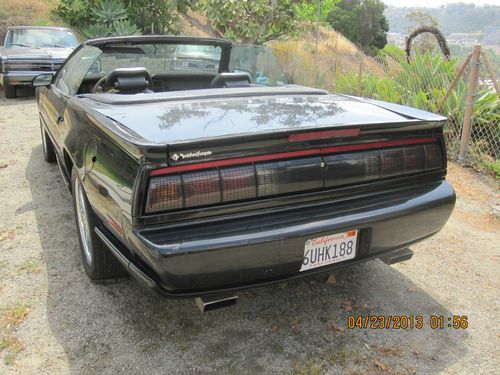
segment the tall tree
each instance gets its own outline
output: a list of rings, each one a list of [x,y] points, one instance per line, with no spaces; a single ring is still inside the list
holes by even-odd
[[[228,38],[240,43],[257,44],[262,44],[266,42],[297,31],[299,20],[297,16],[297,5],[303,1],[296,0],[185,0],[181,0],[179,8],[183,17],[193,25],[215,36]],[[207,23],[203,23],[188,13],[190,9],[200,12],[205,16]]]
[[[124,2],[128,8],[129,19],[137,25],[146,34],[178,34],[180,31],[180,21],[178,13],[177,13],[178,1],[174,0],[125,0]]]
[[[385,6],[381,0],[344,0],[339,3],[337,7],[331,10],[327,19],[331,26],[363,49],[368,54],[374,55],[387,44],[387,34],[389,27],[387,20],[384,15]]]
[[[410,25],[407,30],[407,35],[412,34],[416,30],[425,27],[432,27],[437,28],[438,23],[437,19],[428,13],[420,10],[416,10],[407,14],[406,17],[410,23]],[[428,33],[424,33],[419,36],[412,42],[412,46],[414,51],[416,50],[422,53],[426,51],[434,52],[438,45],[434,36]]]

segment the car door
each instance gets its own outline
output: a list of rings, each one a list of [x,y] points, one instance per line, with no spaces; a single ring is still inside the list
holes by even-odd
[[[42,99],[42,117],[50,137],[53,141],[57,152],[61,155],[63,142],[68,129],[65,120],[65,113],[68,102],[73,96],[77,94],[81,84],[90,67],[98,57],[101,52],[98,48],[90,46],[83,46],[74,52],[62,66],[56,75],[52,83],[48,88]]]

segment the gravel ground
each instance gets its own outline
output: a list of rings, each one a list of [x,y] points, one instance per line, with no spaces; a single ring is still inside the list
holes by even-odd
[[[240,301],[235,307],[202,314],[196,309],[192,300],[168,300],[152,294],[130,278],[100,286],[92,283],[85,276],[80,260],[70,195],[63,182],[56,166],[45,163],[42,158],[36,105],[33,97],[6,101],[0,93],[0,332],[0,373],[49,374],[183,373],[246,374],[266,373],[329,374],[343,373],[420,374],[495,374],[500,363],[498,312],[500,224],[489,212],[499,197],[492,180],[453,164],[449,167],[449,179],[457,191],[458,199],[454,213],[445,228],[437,235],[413,247],[415,255],[411,261],[392,266],[374,261],[336,272],[334,284],[325,282],[327,275],[239,293]],[[348,329],[346,319],[351,315],[423,315],[425,328],[401,330]],[[467,315],[468,329],[430,329],[429,315]]]

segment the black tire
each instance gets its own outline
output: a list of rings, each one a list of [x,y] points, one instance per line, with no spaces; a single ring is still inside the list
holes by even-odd
[[[17,96],[17,94],[16,87],[5,83],[3,88],[5,93],[5,97],[8,98],[16,98]]]
[[[56,157],[54,147],[52,142],[50,138],[40,123],[41,136],[42,140],[42,146],[44,158],[44,160],[50,163],[54,163],[56,161]]]
[[[122,265],[109,250],[94,231],[94,227],[99,226],[99,221],[92,209],[87,199],[81,182],[75,170],[72,170],[72,184],[73,202],[75,213],[75,220],[79,241],[83,266],[86,273],[89,278],[96,282],[124,277],[129,275]],[[79,217],[83,217],[86,215],[87,220],[86,223],[82,220],[81,224]],[[88,231],[87,235],[83,233],[85,225]],[[83,204],[84,209],[79,212]]]

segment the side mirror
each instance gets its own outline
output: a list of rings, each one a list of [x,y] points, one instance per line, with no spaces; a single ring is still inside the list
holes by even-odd
[[[32,79],[32,83],[31,83],[33,87],[49,86],[52,82],[53,76],[53,74],[42,74],[36,76]]]

